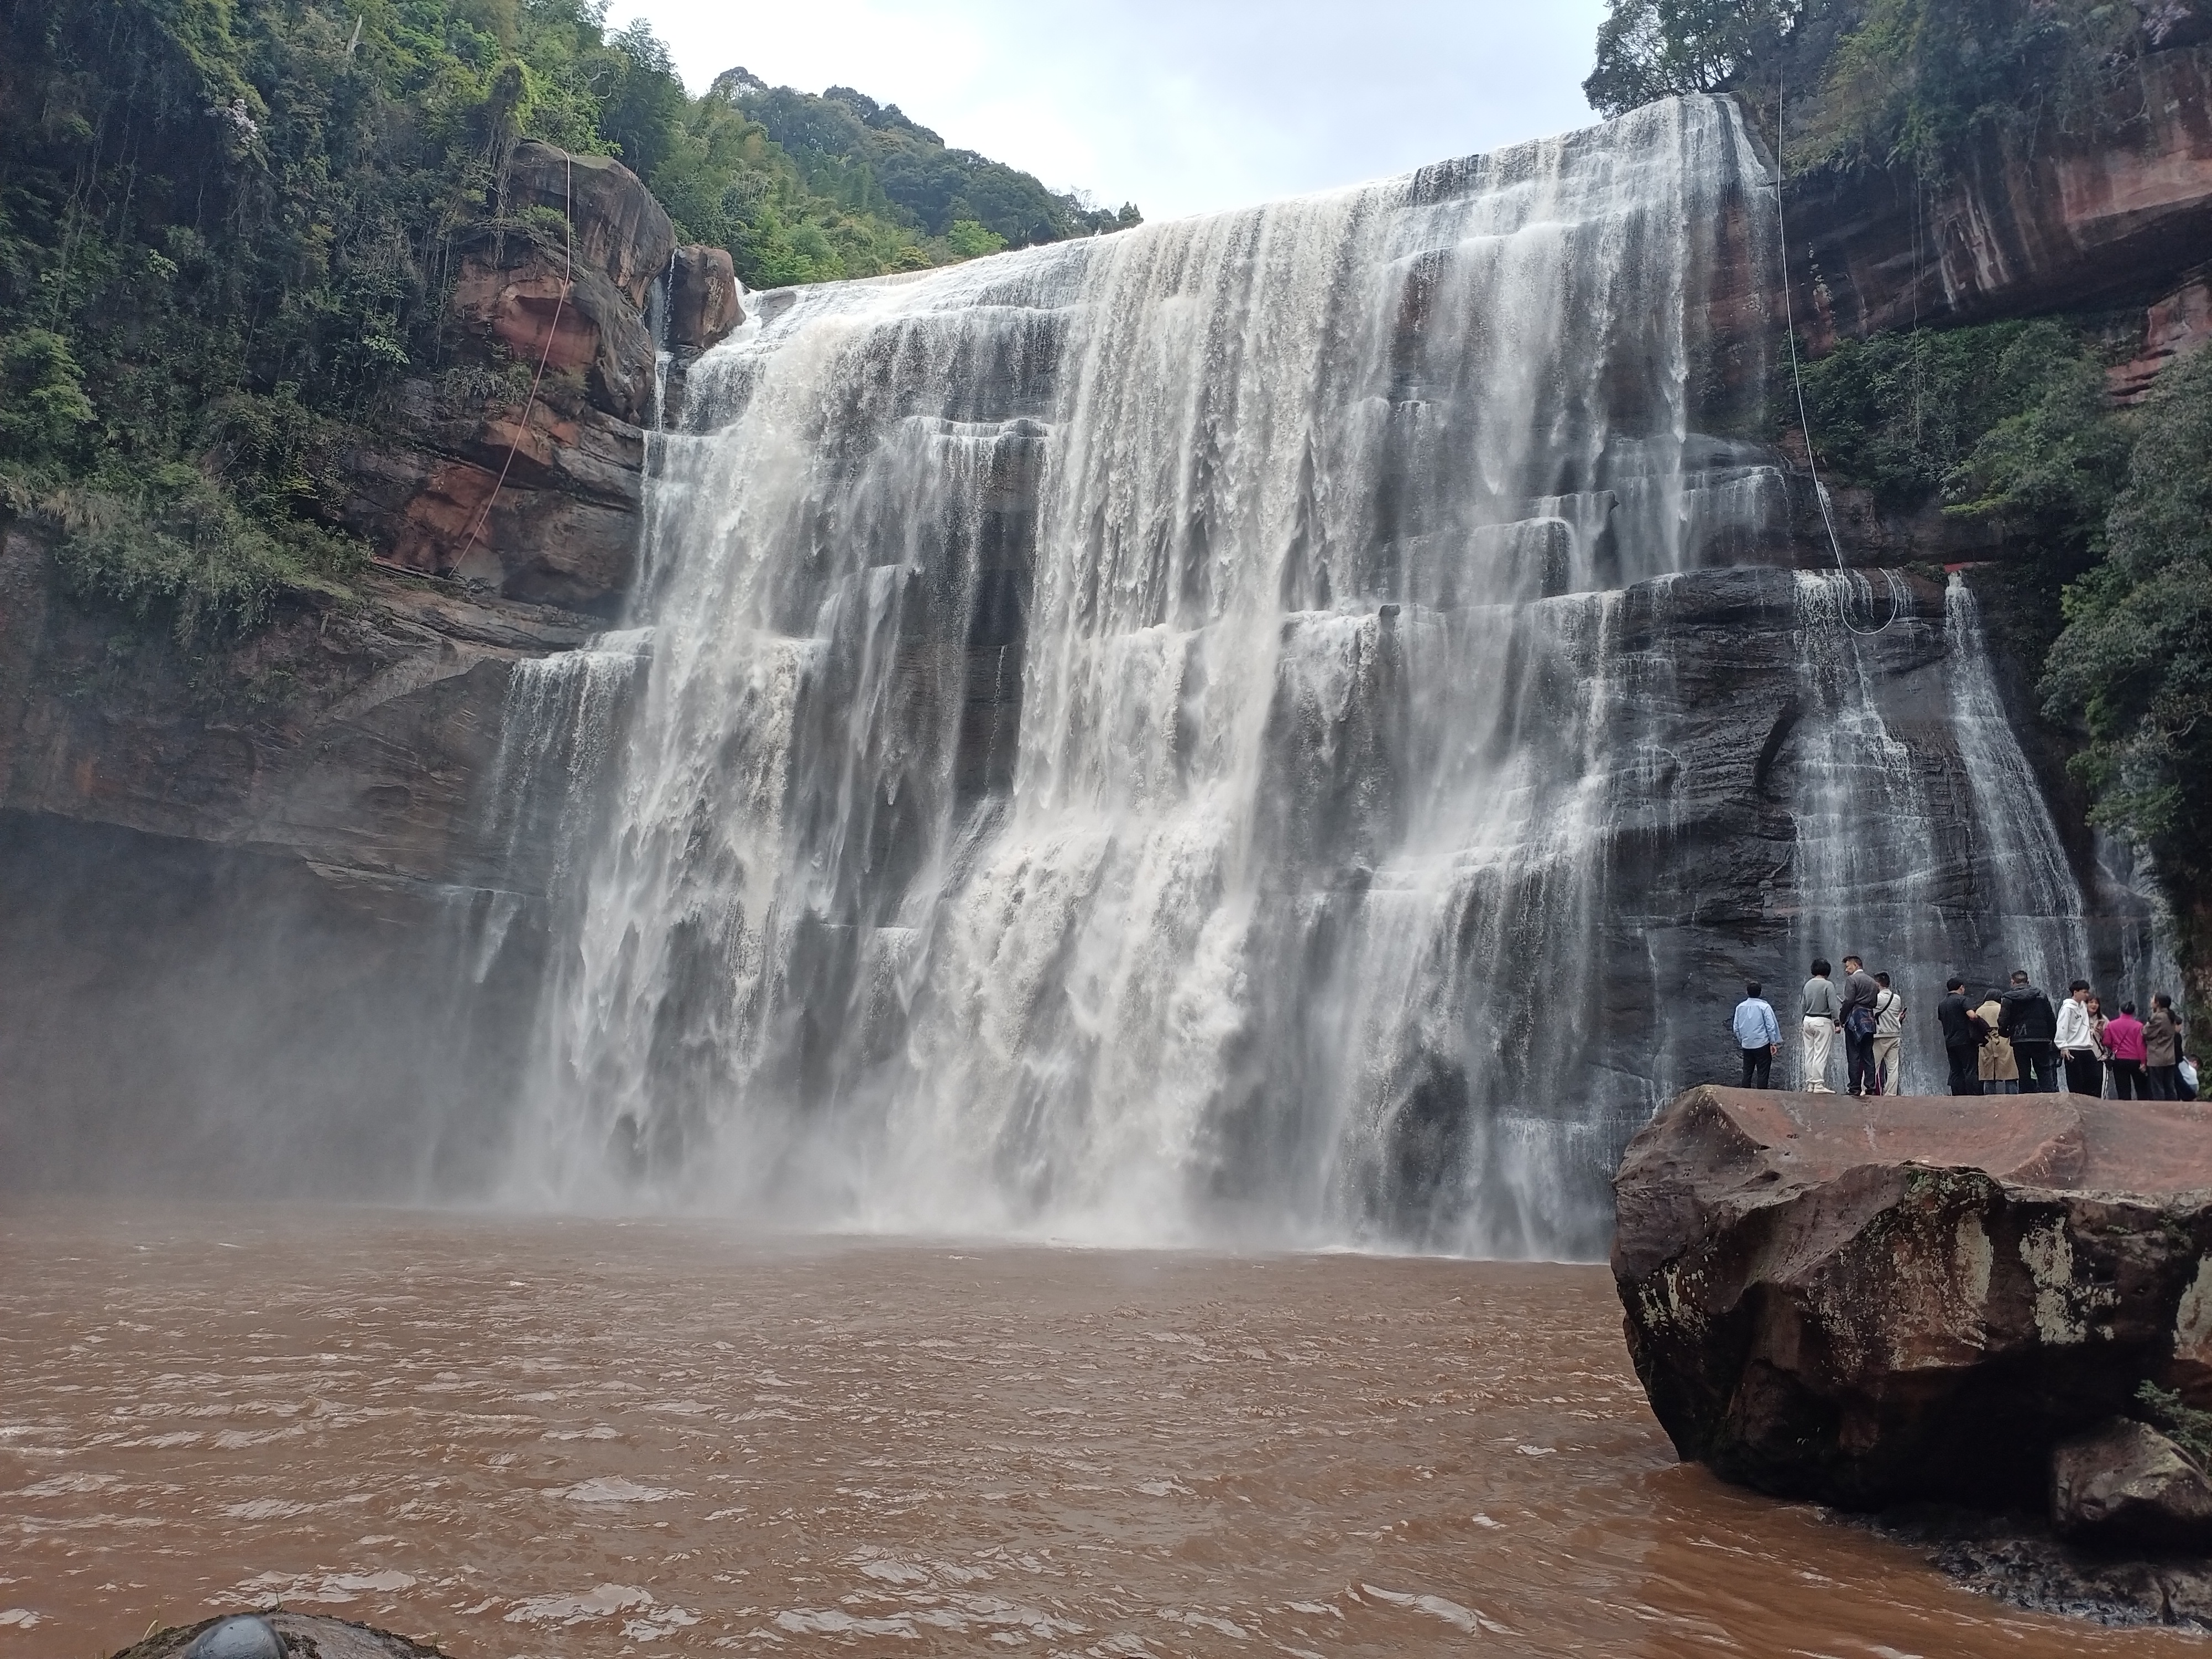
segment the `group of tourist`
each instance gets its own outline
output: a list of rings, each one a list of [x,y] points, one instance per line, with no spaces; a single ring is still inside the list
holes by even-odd
[[[2077,979],[2057,1007],[2025,970],[2014,970],[2008,988],[1976,1001],[1955,975],[1937,1010],[1954,1096],[2057,1091],[2063,1086],[2070,1092],[2124,1099],[2195,1099],[2198,1079],[2184,1050],[2184,1027],[2167,994],[2157,994],[2143,1018],[2131,1000],[2109,1016],[2090,984]],[[1835,1036],[1844,1036],[1847,1092],[1858,1097],[1895,1093],[1906,1006],[1886,973],[1868,974],[1859,956],[1845,956],[1839,985],[1826,959],[1814,959],[1801,999],[1804,1089],[1827,1093]],[[1735,1011],[1733,1028],[1742,1057],[1742,1087],[1766,1089],[1784,1043],[1779,1019],[1755,981]]]

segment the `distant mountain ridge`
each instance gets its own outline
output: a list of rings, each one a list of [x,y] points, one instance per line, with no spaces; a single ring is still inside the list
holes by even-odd
[[[1142,222],[1135,204],[1105,210],[1073,192],[1052,192],[1033,176],[971,150],[951,148],[933,131],[850,87],[833,86],[818,96],[769,84],[742,67],[717,76],[709,95],[725,100],[761,126],[798,167],[811,191],[858,210],[875,213],[931,237],[949,238],[960,251],[987,252],[972,231],[963,235],[960,226],[978,227],[1001,246],[1026,246],[1124,228]]]

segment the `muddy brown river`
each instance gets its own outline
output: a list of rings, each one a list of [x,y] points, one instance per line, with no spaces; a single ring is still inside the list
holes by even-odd
[[[769,1240],[705,1224],[297,1212],[142,1213],[42,1208],[0,1213],[0,1654],[93,1659],[162,1625],[274,1600],[431,1638],[458,1656],[710,1653],[1446,1654],[2043,1656],[2202,1653],[2189,1638],[2108,1631],[2017,1613],[1951,1585],[1906,1550],[1677,1467],[1626,1366],[1609,1279],[1601,1269],[1334,1256],[1238,1257],[908,1243]]]

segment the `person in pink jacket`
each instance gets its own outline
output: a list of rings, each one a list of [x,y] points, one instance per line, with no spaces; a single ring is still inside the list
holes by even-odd
[[[2110,1057],[2108,1066],[2114,1099],[2148,1099],[2148,1080],[2145,1075],[2146,1041],[2144,1027],[2136,1017],[2136,1006],[2131,1002],[2123,1003],[2120,1013],[2106,1023],[2103,1039]]]

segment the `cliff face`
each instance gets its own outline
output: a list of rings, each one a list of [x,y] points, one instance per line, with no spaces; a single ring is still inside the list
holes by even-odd
[[[2212,247],[2212,52],[2199,48],[2146,54],[2088,134],[2044,131],[1986,142],[1945,185],[1929,188],[1908,169],[1814,176],[1793,182],[1788,203],[1796,305],[1813,350],[1826,350],[1837,340],[1917,325],[1926,328],[2094,305],[2143,304],[2162,296]]]
[[[407,384],[385,429],[344,458],[351,489],[342,514],[377,558],[351,600],[295,598],[265,631],[213,663],[153,637],[118,636],[115,618],[78,605],[57,579],[46,532],[0,520],[0,871],[15,901],[0,933],[0,1065],[12,1079],[0,1129],[3,1178],[33,1182],[129,1177],[139,1123],[161,1122],[164,1160],[208,1169],[298,1172],[350,1163],[370,1188],[417,1190],[465,1177],[488,1142],[440,1147],[445,1103],[503,1093],[520,1064],[558,813],[526,811],[527,777],[494,787],[514,756],[517,684],[537,662],[576,650],[620,611],[634,577],[657,356],[647,308],[665,308],[668,348],[682,360],[720,340],[742,318],[726,252],[676,247],[665,211],[619,164],[523,144],[509,176],[509,204],[570,213],[574,241],[521,234],[483,238],[465,254],[449,315],[462,344],[459,370]],[[328,1158],[330,1136],[352,1141],[346,1159]]]

